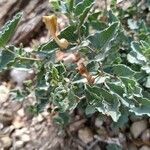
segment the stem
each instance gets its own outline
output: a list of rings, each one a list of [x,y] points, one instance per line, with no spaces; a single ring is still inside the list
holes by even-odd
[[[73,11],[74,1],[75,0],[70,0],[70,2],[69,9],[71,13]]]
[[[15,55],[16,55],[16,53],[7,48],[8,47],[2,46],[4,49]]]
[[[27,57],[17,56],[21,59],[27,60],[40,61],[42,59],[33,58],[29,58]]]
[[[4,49],[17,56],[18,58],[27,60],[40,61],[42,59],[33,58],[23,57],[19,55],[7,48],[8,47],[3,46]]]
[[[107,13],[107,0],[105,0],[105,13]]]

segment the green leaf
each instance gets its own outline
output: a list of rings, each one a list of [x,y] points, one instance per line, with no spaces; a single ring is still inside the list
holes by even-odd
[[[146,88],[150,88],[150,75],[149,75],[146,80],[145,85]]]
[[[93,21],[91,21],[90,24],[94,30],[102,31],[103,30],[109,26],[106,24],[106,23],[95,20]]]
[[[139,106],[133,108],[129,111],[136,113],[135,114],[139,116],[145,115],[148,115],[150,118],[150,100],[145,98],[137,98],[139,102]]]
[[[87,105],[87,106],[85,110],[85,114],[88,115],[92,115],[93,114],[97,111],[94,105]]]
[[[150,74],[150,66],[148,65],[146,65],[141,68],[143,70],[148,74]]]
[[[84,0],[82,1],[76,5],[75,10],[75,15],[78,16],[82,14],[84,11],[85,13],[85,10],[95,1],[93,0]]]
[[[112,10],[109,10],[108,14],[109,18],[108,17],[108,22],[111,23],[119,21],[119,20],[114,14]]]
[[[127,66],[123,64],[117,64],[119,65],[114,65],[112,68],[113,73],[118,76],[129,77],[130,77],[134,76],[136,72],[132,70],[132,69]]]
[[[126,110],[123,108],[121,108],[121,115],[118,121],[113,123],[113,127],[117,128],[115,127],[122,128],[123,127],[128,123],[129,119],[128,120],[129,113],[127,108]]]
[[[5,24],[0,31],[0,47],[5,46],[8,42],[13,34],[22,16],[22,13],[18,13],[11,19],[13,20],[11,20],[6,23]]]
[[[75,33],[76,29],[76,26],[72,25],[73,26],[69,26],[65,28],[65,29],[61,31],[60,35],[58,36],[60,39],[63,38],[67,39],[69,43],[70,42],[76,42],[78,38],[77,34]],[[56,41],[52,40],[48,42],[43,44],[38,47],[38,51],[50,51],[55,49],[59,47],[58,46],[55,42]]]
[[[119,99],[123,106],[128,107],[130,107],[134,105],[134,102],[131,100],[125,97],[125,95],[129,95],[126,93],[126,88],[124,84],[122,84],[124,83],[120,81],[119,83],[118,80],[115,84],[115,82],[108,82],[106,83],[108,87],[106,88],[110,88],[108,89],[114,93],[114,95],[116,95],[118,99]]]
[[[142,55],[141,51],[140,53],[141,50],[139,45],[140,44],[136,42],[132,42],[131,44],[132,52],[131,50],[127,56],[127,60],[132,64],[136,64],[143,65],[147,62],[147,60],[144,55]]]
[[[78,101],[77,103],[77,98],[73,90],[71,89],[68,93],[67,97],[68,95],[69,108],[67,108],[71,111],[72,111],[77,107]]]
[[[88,15],[88,14],[92,7],[94,3],[91,3],[91,5],[85,9],[81,15],[79,16],[80,24],[79,22],[79,26],[80,28],[86,19]],[[92,1],[93,0],[91,0],[91,1]]]
[[[5,68],[8,64],[15,60],[16,56],[15,53],[11,53],[10,51],[4,50],[3,50],[0,57],[0,71]]]
[[[68,113],[64,112],[66,113],[59,113],[57,117],[56,115],[54,118],[54,123],[63,127],[69,123],[70,115],[69,117]]]
[[[90,46],[94,49],[98,49],[96,50],[99,51],[105,49],[107,48],[105,47],[108,47],[111,41],[114,40],[114,39],[119,27],[119,23],[117,22],[114,23],[109,26],[109,27],[102,31],[98,32],[97,32],[93,35],[92,35],[87,38],[90,42]]]
[[[131,43],[131,48],[133,51],[137,51],[142,53],[139,42],[134,41],[132,42]]]
[[[146,59],[143,55],[136,51],[130,51],[128,55],[127,54],[127,59],[131,64],[135,64],[144,65],[146,63]]]
[[[126,77],[121,77],[121,79],[124,84],[126,88],[124,95],[125,93],[128,95],[125,95],[129,98],[133,98],[134,96],[138,97],[142,97],[142,89],[138,83],[137,81],[136,83],[136,80]]]
[[[120,103],[117,97],[106,90],[98,87],[97,86],[93,86],[93,87],[87,85],[86,88],[86,96],[89,101],[92,99],[92,100],[95,99],[94,104],[97,100],[97,104],[95,105],[94,105],[99,112],[101,112],[101,113],[112,117],[112,118],[115,122],[119,119],[120,115],[121,115],[119,111]]]
[[[108,150],[121,150],[123,149],[119,146],[115,144],[110,144],[106,147],[107,149]]]
[[[74,8],[74,1],[76,0],[69,0],[69,11],[72,12]]]
[[[48,2],[50,2],[52,9],[56,10],[55,11],[59,10],[60,6],[60,5],[58,0],[51,0]]]

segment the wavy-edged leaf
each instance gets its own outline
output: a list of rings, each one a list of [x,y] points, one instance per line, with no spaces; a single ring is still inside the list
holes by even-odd
[[[131,44],[132,52],[131,50],[127,56],[127,60],[132,64],[135,64],[144,65],[147,61],[146,57],[143,55],[142,54],[140,51],[141,51],[140,44],[137,42],[132,42]]]
[[[16,57],[15,53],[13,53],[7,50],[3,50],[0,57],[0,71],[6,67],[10,62],[14,61]],[[13,50],[15,48],[13,47],[9,49]]]
[[[119,99],[123,106],[128,107],[134,107],[135,103],[134,105],[134,101],[131,101],[133,100],[126,98],[128,97],[124,97],[128,94],[125,95],[126,91],[125,85],[122,83],[121,82],[116,84],[116,83],[107,82],[106,84],[110,91],[114,93],[114,95],[116,95],[118,99]]]
[[[114,14],[112,10],[109,10],[108,14],[109,18],[108,17],[108,22],[111,23],[119,21],[119,20]]]
[[[145,85],[146,88],[150,88],[150,75],[149,75],[146,80]]]
[[[83,12],[79,17],[80,23],[79,22],[79,26],[80,28],[86,19],[88,15],[88,14],[92,7],[94,3],[92,3],[86,8],[85,9]],[[92,1],[93,0],[91,0],[91,1]]]
[[[130,77],[134,76],[136,72],[132,70],[132,69],[127,66],[123,64],[119,64],[117,65],[113,65],[112,70],[115,75],[120,76],[126,77]]]
[[[92,96],[94,100],[95,99],[94,103],[96,101],[97,101],[97,105],[95,105],[95,108],[100,112],[103,114],[107,115],[112,117],[112,118],[115,122],[119,119],[120,115],[121,115],[119,110],[120,104],[120,103],[117,97],[114,95],[110,93],[104,89],[100,88],[96,86],[90,87],[92,86],[87,85],[86,88],[86,96],[88,100],[92,99]]]
[[[116,22],[112,24],[107,28],[106,29],[99,32],[94,33],[96,34],[91,35],[87,38],[90,42],[90,46],[94,48],[92,49],[97,49],[97,51],[99,51],[103,49],[107,49],[105,48],[108,47],[110,42],[115,38],[117,32],[119,27],[119,23],[117,22]]]
[[[121,79],[124,84],[126,89],[124,93],[124,94],[128,94],[126,96],[129,98],[133,98],[134,96],[138,97],[142,97],[142,89],[136,80],[126,77],[121,77]]]
[[[135,114],[139,116],[145,115],[148,115],[150,118],[150,100],[145,98],[138,98],[139,104],[139,106],[133,108],[129,111],[136,113]]]
[[[84,0],[82,1],[76,5],[75,9],[75,13],[77,17],[78,16],[82,14],[84,11],[85,13],[85,10],[95,1],[93,0]]]
[[[76,42],[76,41],[78,38],[77,34],[75,33],[76,29],[76,26],[72,25],[73,26],[69,26],[65,28],[65,29],[61,31],[60,35],[58,36],[60,39],[63,38],[67,39],[69,42]],[[53,50],[58,47],[58,46],[54,40],[52,40],[48,42],[43,44],[38,47],[38,51],[48,51]]]
[[[22,16],[22,13],[18,13],[11,19],[13,20],[10,20],[4,25],[0,31],[0,47],[5,46],[8,42],[13,34]]]

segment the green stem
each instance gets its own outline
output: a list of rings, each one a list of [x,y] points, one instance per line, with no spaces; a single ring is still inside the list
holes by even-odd
[[[34,58],[23,57],[19,55],[7,48],[8,47],[3,46],[4,49],[15,55],[19,58],[22,59],[27,60],[40,61],[40,59]]]
[[[20,59],[29,60],[37,61],[41,61],[41,59],[34,58],[30,58],[26,57],[18,56]]]
[[[7,48],[8,47],[3,46],[4,49],[15,55],[16,55],[16,53]]]

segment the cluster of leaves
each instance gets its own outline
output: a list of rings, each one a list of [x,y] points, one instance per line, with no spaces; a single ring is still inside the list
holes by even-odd
[[[70,116],[74,109],[78,108],[83,110],[87,116],[90,116],[96,112],[110,116],[117,125],[121,125],[125,123],[129,115],[133,113],[139,116],[146,115],[150,116],[150,64],[149,60],[150,56],[150,47],[149,30],[143,20],[138,21],[135,28],[131,28],[132,34],[130,34],[122,27],[124,26],[114,14],[111,10],[105,13],[105,20],[101,11],[95,12],[93,8],[94,0],[85,0],[81,1],[77,0],[68,0],[60,1],[52,0],[54,8],[68,17],[69,21],[69,25],[61,31],[59,37],[67,39],[70,44],[68,48],[63,51],[71,53],[77,50],[86,60],[86,66],[88,70],[95,79],[94,84],[88,84],[85,78],[80,75],[76,69],[76,64],[65,64],[61,61],[57,63],[55,56],[56,49],[59,49],[58,45],[52,40],[39,46],[39,47],[32,52],[25,52],[22,47],[18,48],[14,46],[5,46],[9,39],[21,17],[21,13],[17,14],[12,20],[6,23],[0,31],[0,46],[2,47],[0,53],[0,72],[11,67],[25,67],[27,68],[34,67],[37,74],[34,84],[28,84],[26,88],[19,94],[19,97],[28,95],[31,91],[34,92],[37,99],[37,104],[29,108],[33,111],[37,112],[41,111],[43,107],[46,103],[50,103],[53,107],[53,111],[57,112],[58,116],[54,118],[55,122],[63,126],[64,126],[69,122]],[[33,56],[38,56],[39,60],[32,57]],[[136,41],[135,39],[133,35],[136,35]]]

